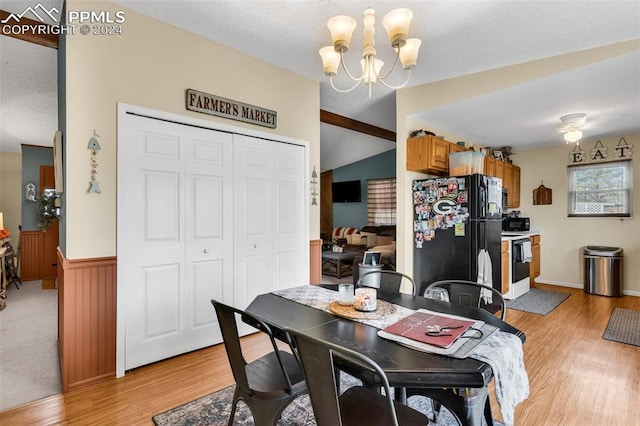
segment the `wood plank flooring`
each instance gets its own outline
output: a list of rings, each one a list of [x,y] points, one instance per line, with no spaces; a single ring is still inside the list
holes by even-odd
[[[640,425],[640,347],[608,341],[601,338],[614,307],[640,310],[640,297],[610,298],[584,294],[582,290],[553,286],[535,285],[540,288],[573,293],[561,305],[548,315],[543,316],[512,310],[507,312],[507,321],[527,333],[527,341],[524,346],[525,362],[530,382],[531,396],[516,408],[516,425],[618,425],[623,426]],[[121,379],[116,379],[84,389],[52,397],[0,413],[0,425],[152,425],[152,416],[232,384],[233,380],[223,347],[218,345],[134,370]],[[268,350],[268,341],[259,335],[252,335],[243,341],[254,357]],[[499,419],[497,405],[493,399],[494,412]]]

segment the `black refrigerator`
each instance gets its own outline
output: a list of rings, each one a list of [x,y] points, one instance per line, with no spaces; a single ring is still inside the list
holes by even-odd
[[[502,217],[502,183],[500,178],[474,174],[467,176],[463,176],[415,180],[412,184],[413,200],[413,237],[414,269],[413,275],[416,286],[416,294],[422,295],[426,286],[435,281],[449,279],[460,279],[469,280],[491,286],[501,291],[501,239]]]

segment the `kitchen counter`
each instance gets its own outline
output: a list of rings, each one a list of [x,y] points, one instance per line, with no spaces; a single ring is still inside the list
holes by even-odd
[[[530,237],[536,235],[540,235],[540,231],[521,231],[517,232],[511,231],[506,231],[502,232],[502,238],[501,236],[502,241],[508,241],[516,239],[520,239],[524,237]]]

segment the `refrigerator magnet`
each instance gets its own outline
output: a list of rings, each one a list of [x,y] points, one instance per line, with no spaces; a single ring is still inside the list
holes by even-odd
[[[465,236],[465,225],[463,222],[459,222],[454,224],[454,235],[457,236]]]

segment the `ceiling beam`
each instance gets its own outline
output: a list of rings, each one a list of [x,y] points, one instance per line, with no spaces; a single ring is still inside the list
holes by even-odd
[[[320,110],[320,121],[324,123],[333,125],[347,129],[363,133],[383,139],[396,142],[396,132],[391,131],[346,117],[324,110]]]
[[[42,31],[34,33],[33,28],[42,28],[41,26],[51,27],[51,25],[38,21],[23,17],[22,16],[19,23],[13,25],[27,26],[30,28],[26,31],[15,34],[7,28],[6,33],[5,32],[5,27],[10,27],[14,26],[9,23],[2,23],[1,26],[2,34],[14,38],[52,48],[57,49],[59,44],[59,36],[51,31]],[[6,20],[10,15],[10,13],[0,9],[0,21]]]

